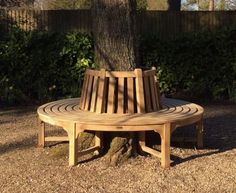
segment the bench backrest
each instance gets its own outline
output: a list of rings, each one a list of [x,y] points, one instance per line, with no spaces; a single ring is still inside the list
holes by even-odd
[[[120,114],[129,113],[142,113],[156,111],[161,108],[160,104],[160,100],[159,87],[155,78],[156,71],[154,68],[150,70],[144,71],[140,69],[136,69],[133,71],[115,71],[95,70],[87,69],[85,73],[80,102],[80,109],[93,112],[102,113],[110,113],[108,114],[116,113]]]

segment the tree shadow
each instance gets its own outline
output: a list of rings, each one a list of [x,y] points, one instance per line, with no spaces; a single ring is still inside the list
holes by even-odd
[[[31,114],[31,113],[36,111],[37,107],[35,106],[23,106],[19,107],[10,107],[2,108],[0,112],[0,117],[3,116],[7,116],[11,115],[11,116],[13,115],[17,117],[24,115],[26,115]],[[0,123],[4,123],[2,120]],[[5,122],[6,124],[6,121]]]
[[[32,135],[30,136],[29,136],[21,140],[17,140],[12,143],[0,144],[0,155],[10,152],[17,150],[22,150],[27,149],[31,147],[34,147],[35,145],[36,135]]]

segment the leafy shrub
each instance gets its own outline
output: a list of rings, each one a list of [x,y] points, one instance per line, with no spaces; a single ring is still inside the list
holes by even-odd
[[[235,88],[236,66],[236,31],[235,27],[230,29],[224,29],[212,31],[207,31],[195,33],[184,34],[172,40],[160,40],[157,35],[150,35],[143,37],[140,46],[142,62],[148,66],[156,66],[158,70],[159,79],[161,91],[167,95],[183,93],[189,97],[201,97],[201,98],[217,100],[228,99],[235,100],[236,92]]]
[[[70,33],[64,34],[40,32],[25,32],[17,28],[13,28],[10,33],[0,39],[0,101],[6,103],[12,104],[31,100],[50,100],[62,97],[79,96],[79,90],[83,77],[83,72],[85,68],[93,64],[93,44],[91,39],[88,35],[76,33]]]
[[[16,27],[12,29],[9,34],[0,35],[0,104],[13,104],[31,101],[41,101],[54,100],[60,98],[79,96],[85,69],[94,65],[93,41],[89,35],[73,32],[64,34],[43,32],[25,32]],[[215,100],[228,99],[236,101],[236,28],[208,31],[190,34],[184,34],[171,40],[162,40],[158,38],[158,34],[142,36],[140,44],[140,51],[142,64],[146,67],[157,66],[161,91],[164,95],[184,94],[190,97],[198,97]]]

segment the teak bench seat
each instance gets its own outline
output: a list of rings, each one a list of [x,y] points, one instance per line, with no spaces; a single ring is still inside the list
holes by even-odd
[[[102,131],[135,132],[139,132],[139,144],[141,150],[161,158],[161,166],[165,168],[170,166],[170,149],[171,133],[178,127],[193,124],[195,124],[197,133],[196,138],[197,145],[202,148],[203,144],[202,136],[203,128],[203,108],[196,104],[176,99],[160,98],[158,87],[155,86],[156,82],[155,77],[155,69],[146,71],[137,70],[130,72],[110,72],[103,70],[99,71],[93,70],[87,70],[85,74],[84,82],[82,90],[81,98],[76,98],[60,100],[45,104],[38,108],[38,113],[41,124],[39,131],[38,145],[44,147],[46,141],[58,141],[69,140],[69,165],[76,165],[78,156],[100,150],[101,147]],[[95,146],[81,152],[77,152],[77,146],[78,134],[86,130],[90,130],[95,131]],[[161,138],[161,151],[159,152],[145,145],[145,131],[154,131],[160,134]],[[62,127],[68,134],[68,138],[62,137],[45,137],[45,123]]]

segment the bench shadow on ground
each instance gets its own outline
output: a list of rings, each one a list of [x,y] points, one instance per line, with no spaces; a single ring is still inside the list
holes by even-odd
[[[204,151],[192,151],[197,149],[196,144],[192,142],[185,142],[184,139],[190,137],[195,137],[195,130],[193,126],[191,126],[180,128],[173,132],[172,139],[177,138],[183,137],[182,141],[175,142],[171,141],[171,147],[178,148],[185,150],[189,149],[192,150],[191,155],[184,158],[175,155],[171,155],[172,166],[185,162],[202,157],[209,156],[220,153],[232,150],[236,148],[236,110],[226,113],[225,112],[219,115],[214,116],[210,117],[206,117],[204,120],[204,147],[201,149]],[[151,145],[160,145],[160,141],[157,141],[157,143]]]

